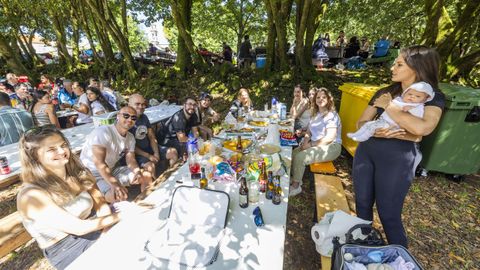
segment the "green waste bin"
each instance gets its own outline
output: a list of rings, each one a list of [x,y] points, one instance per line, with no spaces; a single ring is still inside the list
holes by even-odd
[[[440,88],[446,98],[446,105],[441,119],[438,125],[432,134],[424,138],[421,143],[421,149],[423,156],[421,164],[424,169],[450,174],[463,175],[477,173],[480,169],[480,118],[479,114],[480,98],[480,89],[475,89],[454,85],[441,83]]]

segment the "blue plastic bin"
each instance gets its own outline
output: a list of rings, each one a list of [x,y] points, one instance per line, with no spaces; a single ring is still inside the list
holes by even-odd
[[[256,60],[256,68],[264,68],[266,64],[266,57],[257,57]]]

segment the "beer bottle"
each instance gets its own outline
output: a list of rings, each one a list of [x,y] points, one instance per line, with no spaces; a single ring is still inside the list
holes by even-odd
[[[243,151],[242,140],[240,134],[238,137],[237,135],[237,139],[236,150],[237,152],[242,153]]]
[[[273,175],[272,171],[268,171],[268,180],[266,188],[266,194],[265,192],[266,199],[271,200],[273,198],[274,188],[273,179]]]
[[[262,165],[262,168],[259,180],[260,187],[260,191],[261,193],[265,193],[266,191],[267,180],[266,167],[266,162],[264,161]]]
[[[282,197],[282,190],[280,186],[280,176],[277,175],[275,178],[274,183],[273,197],[272,200],[273,204],[277,205],[281,203]]]
[[[241,183],[239,191],[239,205],[241,208],[245,208],[248,207],[248,189],[245,177],[241,177]]]
[[[206,177],[205,169],[203,166],[201,169],[201,177],[199,181],[199,184],[201,189],[205,189],[208,185],[208,179]]]

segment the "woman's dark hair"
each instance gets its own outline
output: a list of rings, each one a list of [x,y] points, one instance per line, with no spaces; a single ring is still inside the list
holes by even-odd
[[[91,91],[97,96],[97,101],[99,101],[102,106],[109,112],[115,111],[115,109],[105,98],[99,89],[95,87],[90,86],[86,88],[86,91],[90,90]]]
[[[416,75],[415,82],[423,81],[429,83],[435,91],[439,91],[439,68],[440,58],[438,53],[435,49],[431,48],[421,45],[414,45],[400,50],[400,54],[404,59],[407,66],[414,70]],[[400,82],[396,82],[386,88],[384,88],[386,92],[390,92],[393,97],[398,96],[402,93],[403,90]]]
[[[46,91],[42,90],[36,90],[35,92],[34,90],[32,97],[33,95],[33,100],[32,104],[31,104],[29,109],[32,114],[33,112],[34,106],[35,106],[37,102],[45,96],[50,94]]]

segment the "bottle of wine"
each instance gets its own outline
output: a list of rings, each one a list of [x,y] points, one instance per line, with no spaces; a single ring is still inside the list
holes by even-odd
[[[248,207],[248,189],[245,177],[241,177],[241,183],[239,191],[239,205],[241,208],[245,208]]]

